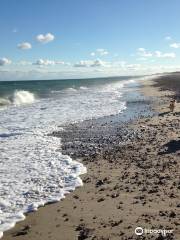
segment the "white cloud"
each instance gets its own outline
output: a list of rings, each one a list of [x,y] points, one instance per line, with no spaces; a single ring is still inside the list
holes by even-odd
[[[175,49],[180,48],[180,43],[173,43],[169,45],[171,48],[177,48]]]
[[[91,63],[91,61],[87,60],[82,60],[74,64],[74,67],[89,67],[89,66]]]
[[[0,61],[0,66],[5,66],[3,65],[11,64],[11,60],[10,60],[6,58],[1,58]]]
[[[108,66],[107,63],[99,59],[97,59],[93,61],[91,60],[82,60],[74,64],[74,67],[100,67],[104,66],[102,67]]]
[[[171,52],[172,53],[163,53],[160,51],[155,51],[155,56],[159,58],[175,58],[176,57],[175,53]]]
[[[103,49],[99,48],[98,50],[97,48],[95,52],[91,52],[91,54],[89,55],[93,56],[98,55],[102,56],[107,55],[110,53],[105,49]]]
[[[69,63],[65,63],[64,61],[55,61],[55,65],[56,64],[69,65]]]
[[[32,65],[32,62],[24,60],[22,60],[18,62],[17,65],[21,65],[24,66],[28,65]]]
[[[109,54],[108,53],[108,51],[104,49],[98,49],[96,50],[101,56]]]
[[[154,55],[150,52],[149,52],[144,48],[138,48],[138,55],[142,57],[146,57],[144,58],[148,57],[152,57]]]
[[[95,52],[93,52],[89,55],[94,56],[95,56]]]
[[[46,60],[42,59],[38,59],[37,61],[33,63],[33,65],[44,66],[51,66],[49,65],[53,66],[52,65],[60,64],[64,65],[65,63],[62,61],[57,61],[45,59]]]
[[[166,36],[165,39],[167,41],[171,41],[172,39],[172,37],[170,36]]]
[[[128,70],[131,70],[136,71],[140,69],[141,67],[141,65],[139,64],[128,64],[124,66],[126,67],[125,68]]]
[[[148,59],[145,57],[138,57],[140,58],[136,58],[136,60],[141,61],[146,61]]]
[[[93,61],[88,61],[88,68],[80,68],[70,67],[67,69],[62,67],[56,69],[52,67],[51,70],[47,67],[35,68],[36,69],[26,68],[22,68],[21,66],[7,70],[0,69],[0,80],[20,80],[27,79],[25,80],[44,79],[61,79],[78,78],[83,77],[81,78],[92,77],[103,77],[107,76],[134,75],[132,76],[138,75],[156,73],[168,72],[177,71],[180,69],[180,65],[174,66],[171,64],[170,66],[168,63],[160,65],[156,64],[152,65],[148,63],[149,64],[135,64],[122,61],[109,62],[105,62],[107,67],[90,67]]]
[[[114,64],[114,65],[119,67],[119,65],[122,69],[123,68],[126,66],[127,62],[125,61],[116,61]]]
[[[156,50],[158,51],[150,52],[143,48],[138,48],[138,52],[136,53],[141,57],[136,60],[148,60],[146,59],[150,57],[163,58],[175,58],[176,56],[176,54],[172,52],[165,53],[161,53],[163,52]]]
[[[52,41],[56,38],[55,37],[53,34],[49,33],[48,33],[44,35],[42,34],[37,35],[37,36],[36,38],[38,42],[43,43],[47,43]]]
[[[131,70],[136,71],[134,70],[139,70],[141,66],[141,64],[131,63],[133,64],[128,63],[125,61],[118,61],[111,63],[111,65],[112,69],[114,66],[115,68],[127,71],[127,70]]]
[[[106,66],[106,63],[99,59],[95,60],[90,66],[93,67],[97,67]]]
[[[24,42],[17,45],[18,48],[23,50],[27,50],[32,48],[31,44],[27,42]]]

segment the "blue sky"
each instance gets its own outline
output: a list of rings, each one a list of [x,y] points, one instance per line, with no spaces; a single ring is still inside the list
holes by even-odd
[[[180,0],[175,0],[171,1],[167,0],[152,0],[150,1],[142,0],[35,0],[0,0],[0,7],[0,80],[66,78],[106,76],[117,75],[133,75],[158,72],[179,70],[180,64],[180,33],[179,29],[180,23],[179,13],[180,9]]]

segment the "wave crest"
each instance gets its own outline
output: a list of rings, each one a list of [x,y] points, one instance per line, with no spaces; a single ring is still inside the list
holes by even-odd
[[[17,105],[28,104],[33,103],[35,101],[35,97],[33,93],[29,92],[30,91],[18,90],[20,91],[15,91],[13,98],[13,104]]]
[[[4,98],[0,98],[0,107],[7,106],[5,105],[10,105],[11,103],[12,102],[8,99]]]
[[[9,105],[15,105],[19,106],[25,104],[30,104],[34,102],[35,100],[35,95],[32,93],[28,91],[22,90],[17,90],[11,95],[13,96],[9,96],[2,98],[0,98],[0,107],[3,107]]]

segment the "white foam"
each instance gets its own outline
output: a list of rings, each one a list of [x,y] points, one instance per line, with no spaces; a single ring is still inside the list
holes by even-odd
[[[14,226],[16,222],[24,219],[24,213],[37,210],[38,207],[43,205],[48,202],[58,201],[66,196],[65,194],[72,191],[78,186],[82,186],[82,181],[79,176],[86,172],[86,168],[78,161],[74,161],[68,156],[64,155],[60,152],[61,140],[62,139],[47,135],[53,131],[60,130],[57,126],[72,122],[114,114],[121,112],[126,108],[126,103],[121,100],[124,85],[115,83],[114,84],[98,87],[87,88],[85,92],[80,89],[76,91],[61,91],[60,95],[56,94],[48,99],[41,99],[34,101],[34,96],[30,92],[22,91],[17,91],[14,96],[14,100],[18,106],[12,105],[7,108],[0,111],[1,126],[0,127],[0,219],[0,237],[4,231]]]
[[[28,91],[20,90],[16,90],[13,94],[12,96],[4,97],[5,98],[0,98],[0,108],[2,111],[2,107],[3,108],[10,105],[14,105],[18,106],[28,104],[33,104],[31,103],[35,102],[35,95],[32,93]]]
[[[81,86],[80,89],[83,90],[87,90],[88,88],[84,86]]]
[[[13,98],[13,104],[17,105],[26,104],[30,104],[34,102],[35,101],[35,97],[34,94],[28,91],[21,90],[19,91],[15,91]]]
[[[71,88],[67,88],[66,91],[69,92],[67,91],[72,92],[76,92],[78,90],[72,87]]]

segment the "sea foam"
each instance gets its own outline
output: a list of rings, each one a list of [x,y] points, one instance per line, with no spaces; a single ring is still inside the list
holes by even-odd
[[[28,91],[21,90],[19,91],[15,91],[13,98],[13,104],[17,105],[26,104],[30,104],[34,102],[35,101],[35,97],[34,94]]]
[[[28,91],[22,90],[15,90],[13,94],[9,96],[9,95],[2,98],[0,98],[0,107],[4,107],[10,105],[16,105],[18,106],[26,104],[32,104],[35,100],[36,99],[34,94]]]

